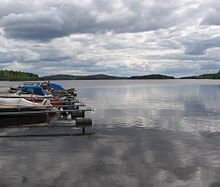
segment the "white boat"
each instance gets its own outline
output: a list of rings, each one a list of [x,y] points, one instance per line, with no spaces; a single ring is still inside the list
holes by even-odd
[[[0,98],[0,122],[1,120],[0,128],[4,127],[13,126],[17,126],[31,124],[36,124],[48,122],[53,119],[59,117],[59,114],[58,109],[54,108],[50,103],[50,101],[46,100],[45,100],[41,103],[34,103],[22,98]]]

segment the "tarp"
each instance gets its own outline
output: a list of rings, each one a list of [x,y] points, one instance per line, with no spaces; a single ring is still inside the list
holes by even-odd
[[[56,83],[51,82],[49,83],[53,90],[64,90],[64,88],[60,85]]]
[[[27,92],[31,94],[40,95],[45,95],[45,93],[41,86],[35,85],[25,85],[20,88],[18,89],[23,92]]]

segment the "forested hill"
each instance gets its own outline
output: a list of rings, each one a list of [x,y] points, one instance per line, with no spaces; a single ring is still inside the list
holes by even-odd
[[[30,73],[22,72],[18,71],[6,70],[0,70],[0,81],[26,81],[31,80],[31,81],[35,80],[39,80],[40,79],[38,75]]]
[[[199,76],[200,79],[220,79],[220,70],[219,72],[211,74],[204,74]]]
[[[67,75],[60,74],[56,75],[52,75],[50,76],[41,77],[42,80],[107,80],[112,79],[110,80],[117,79],[125,79],[125,77],[121,77],[113,76],[103,74],[89,75],[79,76],[71,75]]]
[[[56,75],[41,77],[42,80],[108,80],[125,79],[174,79],[175,77],[163,75],[158,74],[146,75],[140,76],[122,77],[107,75],[103,74],[89,75],[80,76],[68,75],[63,75],[59,74],[61,75]]]
[[[152,74],[150,75],[136,76],[132,76],[128,79],[174,79],[176,78],[172,76],[168,76],[159,74]]]
[[[204,74],[197,76],[191,76],[185,77],[181,77],[181,79],[220,79],[220,70],[219,72],[210,74]]]
[[[45,80],[99,80],[128,79],[175,79],[175,77],[158,74],[144,75],[140,76],[122,77],[107,75],[103,74],[91,75],[84,75],[80,76],[70,75],[64,75],[62,74],[49,76],[39,77],[38,75],[31,73],[17,71],[7,70],[0,70],[0,81],[26,81]],[[220,70],[219,72],[211,74],[205,74],[197,76],[194,76],[182,77],[179,79],[220,79]]]

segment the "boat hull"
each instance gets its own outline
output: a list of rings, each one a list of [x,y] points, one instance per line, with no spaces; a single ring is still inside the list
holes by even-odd
[[[36,113],[29,115],[31,114],[19,114],[1,115],[0,117],[1,125],[0,123],[0,128],[3,128],[13,126],[31,125],[32,124],[46,123],[48,121],[48,117],[46,113],[42,113],[38,112],[40,113]]]
[[[57,111],[48,111],[44,109],[36,109],[38,110],[28,109],[26,108],[18,111],[18,109],[7,109],[3,111],[2,112],[0,108],[0,128],[3,128],[13,126],[18,126],[35,124],[46,123],[50,122],[50,121],[59,117],[59,113],[58,115]]]
[[[0,98],[23,98],[29,101],[36,103],[42,103],[45,99],[49,100],[52,106],[59,107],[62,103],[60,99],[56,98],[55,98],[52,96],[41,96],[33,95],[35,96],[28,94],[20,94],[22,95],[14,94],[9,94],[7,95],[1,95]]]

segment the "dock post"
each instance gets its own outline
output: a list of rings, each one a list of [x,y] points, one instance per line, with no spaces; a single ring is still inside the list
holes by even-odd
[[[81,118],[76,118],[75,121],[76,121],[76,125],[74,126],[79,127],[83,128],[82,129],[82,135],[85,135],[86,134],[85,129],[86,127],[91,126],[92,126],[92,120],[89,118],[85,118],[79,117]]]
[[[85,135],[85,127],[82,127],[82,134]]]

